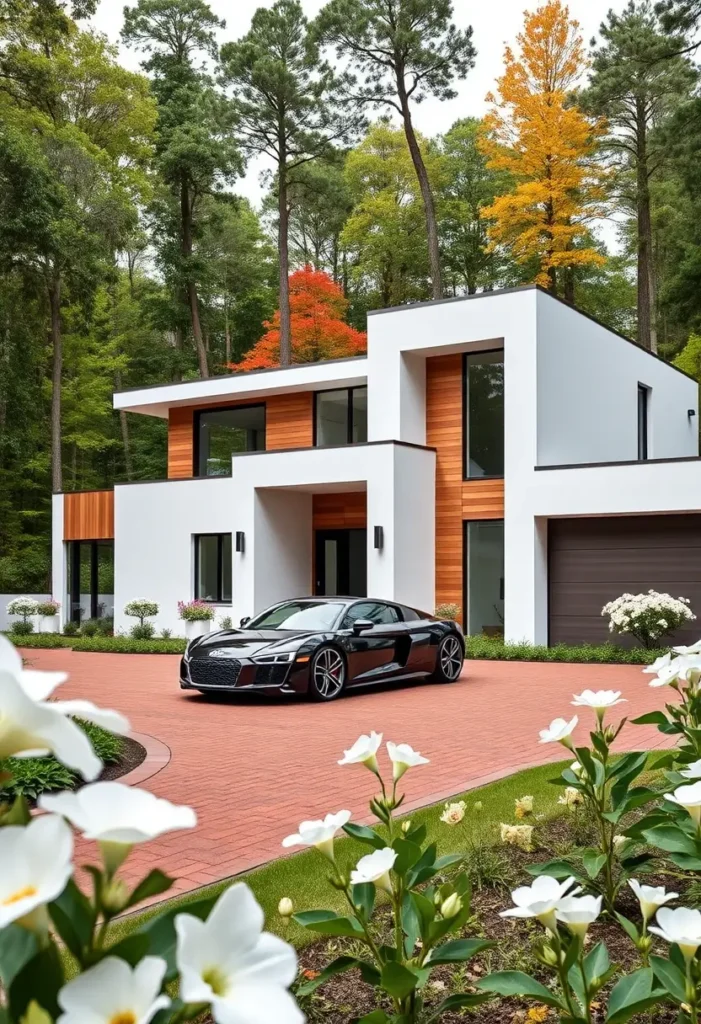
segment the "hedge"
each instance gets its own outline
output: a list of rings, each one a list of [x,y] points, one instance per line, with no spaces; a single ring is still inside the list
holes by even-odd
[[[81,652],[143,654],[180,654],[184,652],[187,642],[186,638],[154,638],[147,640],[136,640],[128,636],[67,636],[60,634],[35,634],[16,639],[10,636],[18,647],[29,649],[48,649],[63,648]]]

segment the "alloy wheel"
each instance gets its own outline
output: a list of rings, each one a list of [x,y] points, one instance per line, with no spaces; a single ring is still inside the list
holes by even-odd
[[[463,652],[459,641],[455,636],[450,636],[444,640],[440,650],[440,665],[444,676],[451,681],[455,680],[459,675],[462,668],[463,660]]]
[[[319,696],[325,699],[331,699],[339,694],[345,681],[345,670],[344,661],[340,653],[330,647],[319,652],[315,660],[313,670],[313,682]]]

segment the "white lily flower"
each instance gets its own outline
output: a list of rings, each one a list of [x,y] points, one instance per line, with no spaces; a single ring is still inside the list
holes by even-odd
[[[602,902],[603,896],[595,897],[588,895],[577,897],[570,895],[560,900],[556,908],[556,918],[558,922],[564,923],[572,934],[584,938],[590,925],[595,922],[601,913]]]
[[[569,766],[571,771],[577,776],[581,774],[583,767],[578,760],[574,760]]]
[[[522,886],[512,891],[511,896],[515,906],[500,913],[501,917],[511,917],[524,919],[535,918],[552,931],[556,931],[556,908],[565,895],[573,896],[581,892],[581,886],[571,889],[575,882],[574,876],[561,881],[549,876],[541,875],[536,877],[531,886]]]
[[[629,881],[629,885],[635,894],[639,902],[644,922],[647,924],[648,920],[655,914],[657,910],[668,902],[678,898],[679,894],[675,892],[671,892],[667,893],[663,887],[654,887],[641,884],[636,879],[632,878]]]
[[[408,744],[396,744],[389,740],[386,744],[388,755],[393,764],[393,777],[394,781],[398,781],[409,768],[430,763],[429,759],[425,758],[416,751]]]
[[[671,652],[667,652],[667,653],[657,658],[652,664],[647,666],[642,669],[643,674],[655,674],[655,675],[670,664],[672,657]]]
[[[558,718],[552,721],[547,729],[541,730],[539,734],[541,744],[552,742],[560,742],[567,747],[571,746],[570,736],[578,724],[578,717],[574,716],[569,722],[562,718]]]
[[[27,826],[8,826],[0,829],[0,863],[2,867],[0,874],[0,930],[13,922],[18,922],[32,928],[36,926],[42,929],[47,925],[45,905],[54,900],[63,892],[72,874],[73,837],[69,828],[61,818],[53,816],[35,817]]]
[[[376,756],[378,750],[382,742],[382,735],[372,731],[370,735],[364,734],[357,739],[350,749],[344,751],[344,757],[338,761],[338,765],[357,764],[363,764],[376,774],[380,774]]]
[[[391,894],[392,887],[389,873],[393,867],[398,854],[390,847],[385,847],[361,858],[358,862],[355,869],[351,872],[350,880],[353,885],[371,883]]]
[[[296,977],[297,959],[293,948],[281,939],[263,931],[264,914],[248,886],[243,883],[235,883],[220,896],[205,922],[184,912],[175,917],[177,940],[176,959],[181,978],[180,994],[185,1003],[209,1005],[216,1024],[304,1024],[304,1018],[288,989]]]
[[[109,956],[68,982],[58,993],[58,1002],[64,1012],[58,1019],[58,1024],[148,1024],[159,1011],[170,1005],[169,997],[160,993],[167,964],[161,957],[146,956],[133,968],[125,961],[113,956]]]
[[[656,678],[649,683],[650,687],[659,687],[672,684],[680,680],[696,683],[701,675],[701,655],[695,654],[679,655],[660,669]]]
[[[649,925],[649,931],[657,935],[669,943],[678,945],[682,953],[687,960],[692,959],[701,943],[701,912],[695,909],[661,907],[656,914],[657,926]]]
[[[674,792],[665,794],[665,799],[677,804],[686,810],[697,826],[701,824],[701,781],[690,785],[679,786]]]
[[[701,639],[693,644],[688,646],[677,646],[671,649],[676,653],[682,655],[696,655],[701,654]]]
[[[298,833],[287,836],[282,842],[282,846],[286,848],[302,845],[315,848],[330,860],[334,860],[334,838],[336,834],[351,818],[351,812],[347,810],[342,810],[334,814],[328,813],[323,820],[316,820],[304,821],[300,823]]]
[[[621,691],[605,690],[593,691],[589,689],[585,689],[580,695],[574,695],[574,699],[571,703],[576,706],[584,706],[589,707],[599,712],[623,702],[628,702],[621,695]]]
[[[701,759],[700,759],[688,765],[684,770],[680,770],[679,774],[686,778],[696,780],[701,778]]]

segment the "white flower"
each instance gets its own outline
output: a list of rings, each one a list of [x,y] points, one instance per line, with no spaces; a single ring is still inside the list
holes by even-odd
[[[502,822],[500,832],[501,841],[508,845],[514,845],[526,852],[531,852],[533,849],[533,838],[534,826],[530,825],[509,825]]]
[[[619,853],[626,845],[629,841],[627,837],[618,835],[613,837],[613,846],[614,852]]]
[[[457,801],[455,802],[449,802],[445,804],[445,808],[443,812],[440,816],[440,820],[445,823],[451,825],[457,824],[465,818],[466,805],[465,801]]]
[[[654,887],[641,884],[635,879],[631,878],[629,881],[629,885],[635,894],[639,902],[644,922],[646,923],[656,912],[662,906],[673,899],[677,899],[679,894],[674,892],[667,893],[663,887]]]
[[[37,613],[38,609],[38,603],[35,599],[27,597],[18,597],[11,600],[6,607],[7,613],[13,615],[19,615],[26,618]]]
[[[304,1017],[287,989],[294,981],[297,971],[297,959],[293,948],[278,937],[263,931],[264,916],[249,887],[242,882],[233,885],[220,896],[205,922],[186,913],[176,915],[175,924],[177,939],[176,960],[180,975],[180,995],[185,1003],[210,1005],[216,1024],[303,1024]]]
[[[396,744],[389,740],[386,744],[388,755],[393,764],[393,775],[394,781],[398,781],[408,769],[408,768],[430,763],[428,759],[424,757],[417,752],[408,744]]]
[[[502,912],[500,916],[504,917],[527,918],[536,918],[554,933],[556,926],[556,908],[565,895],[573,896],[581,891],[581,887],[571,888],[575,881],[574,876],[561,881],[546,875],[541,875],[536,877],[531,886],[519,887],[510,893],[515,906]]]
[[[576,808],[584,803],[584,798],[582,793],[574,787],[569,786],[565,788],[563,795],[558,798],[558,803],[571,809]]]
[[[126,961],[110,955],[69,982],[58,993],[58,1002],[64,1012],[58,1019],[58,1024],[148,1024],[157,1013],[170,1004],[169,997],[160,994],[167,963],[159,957],[145,956],[133,969]]]
[[[147,791],[117,782],[105,781],[86,786],[77,791],[41,795],[39,805],[42,809],[64,816],[89,840],[131,845],[146,842],[170,831],[196,827],[197,819],[194,810],[188,806],[176,805]]]
[[[0,930],[16,920],[33,927],[35,912],[57,898],[64,890],[72,874],[73,837],[69,828],[62,819],[54,816],[35,817],[27,826],[6,826],[0,830]]]
[[[567,746],[571,745],[568,741],[571,734],[578,724],[578,717],[574,716],[569,722],[562,718],[558,718],[552,721],[547,729],[540,731],[539,735],[541,744],[552,742],[560,742]]]
[[[356,741],[349,750],[344,750],[344,757],[338,761],[338,765],[357,764],[365,764],[369,769],[377,774],[379,770],[376,757],[377,752],[382,742],[382,735],[372,731],[370,735],[363,734]]]
[[[350,820],[351,812],[347,810],[342,810],[333,814],[327,814],[323,820],[304,821],[300,823],[298,833],[287,836],[282,842],[282,846],[286,848],[300,845],[314,847],[331,860],[334,860],[334,835]]]
[[[358,884],[372,883],[389,893],[393,892],[389,874],[397,858],[397,854],[391,847],[385,847],[361,858],[352,872],[350,880],[353,885]]]
[[[294,905],[292,900],[288,897],[284,897],[280,899],[278,906],[278,914],[285,919],[291,917],[294,912]]]
[[[601,911],[603,896],[595,897],[588,895],[577,897],[570,895],[560,900],[556,908],[556,919],[565,924],[572,933],[583,938],[586,934],[589,927],[598,917]]]
[[[687,960],[692,959],[701,943],[701,912],[695,909],[661,907],[656,914],[657,926],[649,926],[649,931],[657,935],[668,942],[677,944]]]
[[[575,760],[569,766],[571,771],[578,777],[581,773],[583,768],[579,761]]]
[[[680,770],[679,774],[688,779],[701,779],[701,759],[700,759],[688,765],[684,770]]]
[[[650,665],[643,668],[642,672],[645,674],[657,674],[662,669],[667,667],[671,661],[671,652],[669,652],[659,657]]]
[[[665,794],[666,799],[677,804],[686,810],[697,825],[701,824],[701,781],[694,784],[681,786],[672,793]]]
[[[49,703],[33,699],[26,690],[30,683],[37,691],[41,683],[23,675],[19,653],[4,637],[0,636],[0,759],[12,756],[41,756],[52,752],[57,759],[89,780],[93,779],[100,773],[102,766],[85,733],[67,714],[59,702]],[[121,719],[122,723],[128,728],[127,719]]]
[[[592,708],[598,712],[626,701],[621,695],[621,691],[605,690],[593,691],[589,689],[585,689],[580,695],[574,695],[575,699],[571,703],[576,706],[584,706]]]
[[[688,646],[677,646],[672,648],[674,652],[681,655],[696,655],[701,654],[701,639],[693,644]]]

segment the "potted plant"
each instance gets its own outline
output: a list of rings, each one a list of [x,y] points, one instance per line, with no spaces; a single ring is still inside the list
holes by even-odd
[[[41,633],[54,633],[59,632],[59,617],[60,603],[52,598],[46,601],[39,602],[37,608],[38,630]]]
[[[178,611],[180,619],[185,622],[185,633],[188,640],[200,636],[209,632],[215,615],[214,607],[206,602],[196,599],[188,602],[178,601]]]
[[[31,620],[37,613],[38,603],[35,599],[27,597],[18,597],[11,600],[8,604],[6,610],[9,615],[21,616],[21,621],[14,621],[11,626],[11,633],[16,636],[27,635],[32,633],[34,628],[34,624]]]
[[[130,631],[130,635],[135,639],[149,639],[154,636],[156,629],[155,625],[149,622],[145,622],[145,619],[158,615],[159,610],[159,605],[155,602],[145,599],[136,599],[129,602],[124,609],[124,614],[128,616],[138,618],[140,623],[134,625]]]

